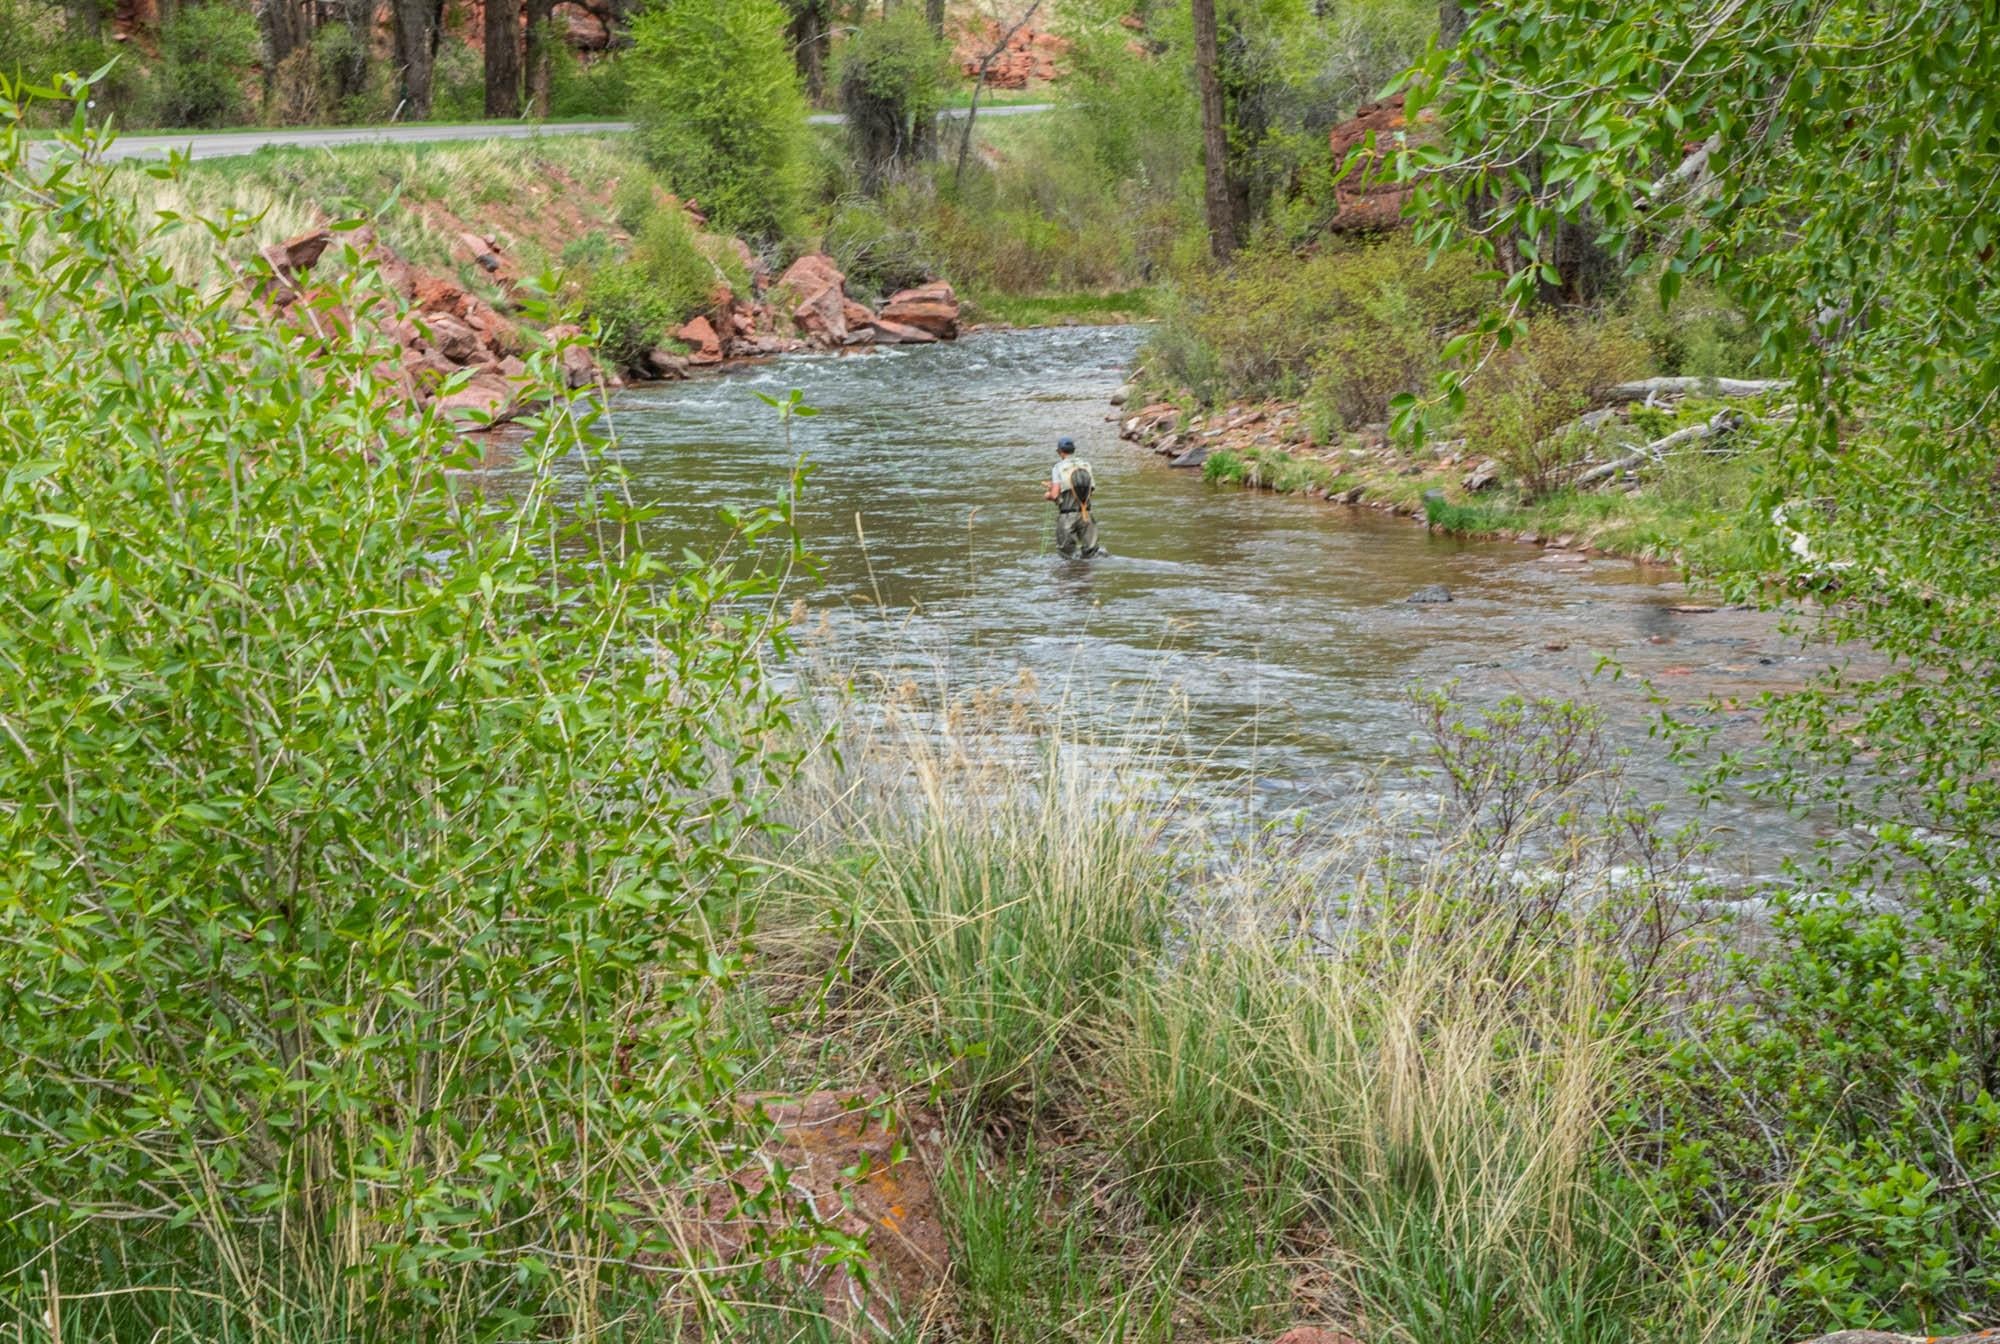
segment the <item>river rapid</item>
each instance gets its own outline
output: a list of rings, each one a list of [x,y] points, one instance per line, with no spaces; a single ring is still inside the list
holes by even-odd
[[[1110,401],[1144,338],[1140,328],[1070,328],[973,335],[954,344],[774,361],[705,380],[646,386],[619,395],[612,415],[635,494],[662,511],[649,530],[654,545],[712,546],[724,536],[717,510],[769,501],[799,454],[813,463],[800,522],[825,578],[802,593],[852,670],[961,691],[1030,685],[1037,700],[1108,736],[1167,703],[1195,773],[1260,819],[1346,807],[1364,790],[1422,794],[1408,689],[1451,682],[1471,706],[1513,693],[1569,695],[1601,706],[1638,795],[1683,813],[1687,773],[1648,731],[1657,714],[1644,685],[1703,712],[1737,743],[1755,741],[1754,697],[1765,688],[1795,685],[1826,664],[1761,611],[1675,611],[1698,604],[1672,571],[1570,552],[1432,536],[1421,523],[1383,513],[1210,485],[1119,437]],[[1105,559],[1079,564],[1057,558],[1042,488],[1058,436],[1072,436],[1094,469]],[[1740,804],[1706,816],[1739,876],[1766,873],[1814,839],[1814,824]],[[819,414],[794,421],[789,447],[776,414],[758,397],[796,390]],[[1410,594],[1434,583],[1451,591],[1451,603],[1409,604]]]

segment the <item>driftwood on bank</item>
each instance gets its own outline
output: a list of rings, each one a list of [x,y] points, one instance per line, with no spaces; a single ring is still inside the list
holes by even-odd
[[[1649,461],[1657,462],[1670,450],[1691,443],[1723,435],[1740,426],[1740,418],[1727,410],[1718,412],[1706,422],[1686,427],[1645,445],[1614,461],[1592,468],[1576,477],[1572,483],[1577,488],[1587,487]]]
[[[1643,402],[1656,397],[1681,397],[1691,395],[1719,397],[1748,397],[1788,389],[1791,380],[1761,380],[1680,376],[1651,378],[1612,386],[1603,398],[1613,405]]]

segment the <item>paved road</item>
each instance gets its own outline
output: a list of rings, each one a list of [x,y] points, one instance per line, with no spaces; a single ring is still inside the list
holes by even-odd
[[[160,158],[174,150],[184,150],[194,159],[240,156],[268,147],[330,148],[364,144],[411,144],[617,133],[632,130],[631,123],[619,121],[542,124],[429,124],[391,127],[314,129],[270,128],[200,134],[122,136],[105,151],[108,159]],[[999,117],[1050,111],[1052,104],[1025,104],[982,108],[981,117]],[[845,119],[838,114],[816,114],[809,119],[815,124],[839,124]]]

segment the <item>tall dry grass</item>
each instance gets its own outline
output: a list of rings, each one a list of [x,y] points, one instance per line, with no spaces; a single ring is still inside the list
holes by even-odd
[[[1181,826],[1197,808],[1158,717],[1087,740],[1065,730],[1066,707],[1032,688],[965,698],[903,686],[846,705],[839,742],[792,800],[797,830],[761,912],[765,954],[831,977],[833,1011],[812,1022],[813,1061],[902,1086],[915,1078],[945,1108],[960,1147],[941,1187],[955,1239],[960,1306],[994,1339],[1239,1338],[1279,1325],[1306,1281],[1338,1285],[1315,1309],[1373,1340],[1550,1339],[1568,1344],[1745,1338],[1754,1302],[1717,1291],[1660,1235],[1621,1165],[1610,1121],[1648,1085],[1647,1024],[1689,947],[1686,928],[1655,917],[1685,873],[1656,864],[1635,889],[1630,855],[1587,844],[1580,799],[1612,797],[1572,715],[1501,711],[1480,721],[1481,746],[1452,755],[1455,803],[1423,822],[1360,804],[1333,842],[1294,848],[1253,833],[1217,846]],[[1566,869],[1557,888],[1523,854],[1540,846]],[[1510,789],[1499,828],[1488,773]],[[1564,769],[1517,769],[1519,756]],[[1632,821],[1614,809],[1606,834]]]

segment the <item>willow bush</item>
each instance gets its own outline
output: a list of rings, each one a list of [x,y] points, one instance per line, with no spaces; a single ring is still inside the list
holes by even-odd
[[[36,1338],[214,1339],[502,1338],[673,1329],[661,1300],[692,1288],[699,1250],[670,1215],[758,1134],[728,1101],[736,1069],[708,1022],[742,955],[709,921],[747,880],[741,845],[769,830],[764,809],[789,765],[761,745],[788,713],[761,667],[787,644],[769,601],[791,553],[785,504],[738,518],[737,545],[772,560],[663,561],[639,544],[644,515],[621,494],[590,403],[566,403],[554,351],[533,354],[529,378],[547,401],[494,468],[433,412],[414,413],[385,379],[392,297],[352,248],[283,319],[234,283],[193,288],[158,259],[172,232],[202,226],[223,254],[244,253],[244,220],[142,219],[79,119],[42,161],[27,156],[25,91],[0,84],[0,703],[0,1303]]]
[[[782,238],[795,227],[806,185],[807,104],[794,68],[783,8],[774,0],[650,0],[632,24],[633,49],[626,59],[630,106],[643,154],[675,192],[694,198],[723,227],[761,239]]]

